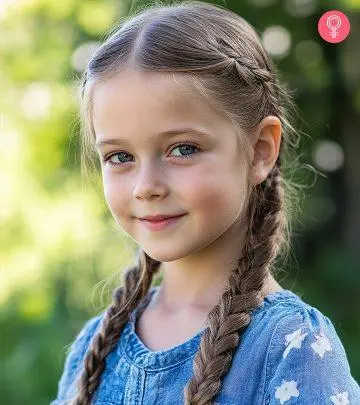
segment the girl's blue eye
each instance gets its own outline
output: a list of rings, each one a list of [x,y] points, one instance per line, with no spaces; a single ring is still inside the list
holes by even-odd
[[[119,158],[122,155],[126,157],[131,156],[129,153],[125,152],[118,152],[104,158],[103,162],[108,163],[112,166],[121,166],[130,161],[120,161],[120,163],[118,163],[111,161],[111,158],[115,156]],[[200,149],[194,145],[190,144],[181,144],[176,146],[171,150],[173,150],[179,148],[180,151],[182,147],[183,147],[188,148],[186,147],[190,147],[190,149],[196,149],[200,152]],[[179,156],[174,156],[181,159],[187,159],[191,158],[194,153],[190,154],[187,154]],[[189,148],[187,150],[183,148],[182,151],[189,152]]]

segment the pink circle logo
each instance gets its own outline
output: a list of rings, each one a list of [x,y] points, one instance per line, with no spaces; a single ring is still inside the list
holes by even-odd
[[[321,37],[326,41],[332,43],[338,43],[344,41],[350,33],[350,23],[346,15],[341,12],[337,10],[330,10],[322,15],[318,23],[318,31]]]

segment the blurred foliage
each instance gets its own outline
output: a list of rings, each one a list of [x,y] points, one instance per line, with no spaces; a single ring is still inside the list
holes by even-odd
[[[1,198],[0,219],[0,340],[1,357],[0,394],[1,402],[8,405],[43,405],[55,398],[68,347],[87,319],[108,306],[112,289],[120,282],[122,269],[131,262],[135,247],[118,229],[106,206],[98,182],[91,185],[83,182],[80,171],[76,93],[75,81],[80,74],[92,49],[104,38],[103,34],[131,10],[131,2],[111,0],[86,1],[64,0],[1,0],[0,5],[0,194]],[[233,0],[219,3],[239,13],[260,32],[271,26],[284,27],[291,41],[288,51],[273,58],[289,87],[296,90],[295,100],[306,125],[303,129],[312,137],[304,140],[302,150],[305,160],[327,174],[314,181],[313,187],[306,190],[301,223],[293,232],[293,257],[286,266],[281,284],[297,293],[328,316],[333,322],[346,350],[353,375],[358,380],[360,376],[360,354],[357,346],[360,339],[360,328],[358,291],[360,286],[359,258],[360,216],[359,175],[360,73],[359,68],[360,0],[325,1]],[[327,44],[317,34],[317,21],[323,13],[335,8],[346,13],[351,23],[351,35],[341,44]],[[336,156],[343,156],[343,162],[336,166]]]

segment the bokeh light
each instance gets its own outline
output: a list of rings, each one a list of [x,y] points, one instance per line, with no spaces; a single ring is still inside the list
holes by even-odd
[[[321,169],[326,171],[331,172],[335,171],[342,167],[344,163],[344,153],[342,148],[337,142],[329,140],[321,140],[316,143],[313,154],[313,159],[315,164]]]
[[[262,38],[265,48],[269,54],[275,58],[283,58],[288,55],[290,51],[291,43],[291,39],[289,31],[285,28],[281,26],[270,26],[263,31]]]

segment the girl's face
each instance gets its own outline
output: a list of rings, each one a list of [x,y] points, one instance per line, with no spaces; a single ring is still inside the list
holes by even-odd
[[[231,122],[207,103],[205,99],[193,92],[170,75],[127,71],[95,86],[93,90],[93,110],[92,117],[98,151],[102,164],[102,175],[105,198],[113,216],[122,229],[151,257],[160,262],[167,262],[183,258],[210,248],[217,240],[216,247],[221,248],[220,238],[226,243],[235,243],[234,235],[238,235],[245,201],[247,169],[238,139]],[[159,231],[149,230],[139,218],[148,215],[176,215],[184,213],[183,217],[175,223]],[[239,244],[233,250],[239,254]],[[177,130],[177,134],[164,133]]]

